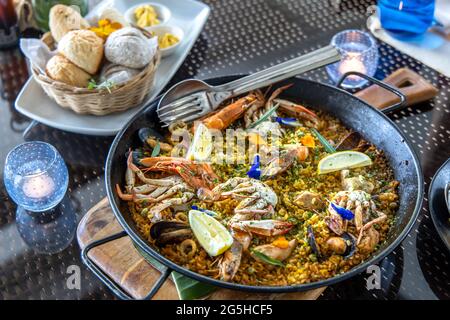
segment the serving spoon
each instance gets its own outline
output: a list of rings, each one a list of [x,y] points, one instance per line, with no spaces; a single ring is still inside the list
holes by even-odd
[[[219,86],[211,86],[200,80],[194,79],[190,79],[182,81],[170,88],[162,97],[159,102],[156,113],[165,127],[176,121],[180,121],[189,122],[199,118],[217,109],[222,102],[230,98],[237,96],[246,92],[258,89],[289,78],[296,75],[336,62],[340,60],[340,53],[332,46],[330,45],[314,51],[236,80]]]

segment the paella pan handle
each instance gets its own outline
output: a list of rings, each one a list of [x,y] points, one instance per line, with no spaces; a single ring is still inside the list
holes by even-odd
[[[359,72],[353,71],[349,71],[342,76],[337,83],[337,88],[342,88],[342,84],[346,78],[352,75],[355,75],[359,77],[363,78],[367,80],[371,83],[376,85],[396,95],[401,100],[389,106],[381,108],[377,108],[381,111],[386,114],[395,111],[399,110],[405,106],[406,106],[406,96],[396,88],[386,83],[376,79],[372,77]],[[368,89],[364,89],[363,91]],[[358,94],[355,95],[358,96]]]
[[[121,232],[114,234],[99,240],[94,241],[89,244],[82,250],[81,255],[82,259],[85,264],[106,286],[119,298],[123,300],[133,300],[135,299],[122,289],[120,285],[119,285],[102,271],[88,256],[89,251],[94,248],[126,236],[128,235],[125,231],[121,231]],[[142,300],[150,300],[158,291],[162,285],[170,275],[172,271],[170,268],[164,267],[160,277],[155,283],[149,292]]]

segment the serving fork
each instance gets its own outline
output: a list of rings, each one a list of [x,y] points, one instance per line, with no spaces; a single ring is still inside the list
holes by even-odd
[[[164,127],[176,121],[191,122],[217,109],[222,102],[228,99],[242,94],[246,92],[258,89],[275,83],[305,72],[339,61],[340,57],[339,53],[334,47],[330,45],[271,67],[225,84],[217,86],[211,86],[200,80],[194,79],[190,79],[182,81],[170,88],[161,98],[157,108],[157,113]]]

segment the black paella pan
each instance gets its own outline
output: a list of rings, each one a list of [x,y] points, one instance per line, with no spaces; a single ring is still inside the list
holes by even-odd
[[[140,144],[136,131],[143,127],[159,127],[158,118],[156,114],[157,99],[131,119],[117,135],[112,144],[106,163],[106,185],[108,198],[113,211],[124,231],[109,237],[90,244],[82,252],[83,261],[115,294],[124,299],[132,298],[98,268],[88,257],[88,251],[94,247],[124,236],[129,236],[142,251],[163,264],[166,268],[162,273],[160,278],[146,298],[151,298],[171,273],[175,271],[199,281],[220,287],[237,290],[272,293],[304,291],[337,283],[365,271],[368,266],[375,264],[395,249],[402,241],[411,229],[419,213],[423,197],[423,177],[418,159],[412,147],[406,138],[391,120],[383,113],[347,92],[332,86],[300,78],[292,78],[276,85],[292,83],[291,87],[282,94],[284,98],[301,103],[314,110],[323,110],[341,120],[344,125],[360,133],[366,139],[384,151],[394,171],[396,180],[400,181],[399,191],[400,203],[395,222],[387,239],[369,259],[347,272],[325,280],[310,283],[287,286],[253,286],[221,281],[193,272],[174,263],[156,251],[138,231],[126,204],[118,198],[114,188],[116,184],[123,185],[126,167],[125,153]],[[392,111],[400,108],[405,101],[405,97],[395,89],[371,78],[370,80],[400,96],[402,101],[384,110]],[[206,80],[208,84],[219,85],[236,79],[240,76],[228,76]]]

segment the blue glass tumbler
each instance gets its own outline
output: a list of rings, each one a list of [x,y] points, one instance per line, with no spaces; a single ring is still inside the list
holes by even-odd
[[[434,18],[435,0],[378,0],[378,13],[382,27],[391,35],[399,40],[410,41],[420,40],[424,35],[428,29],[433,24]]]

